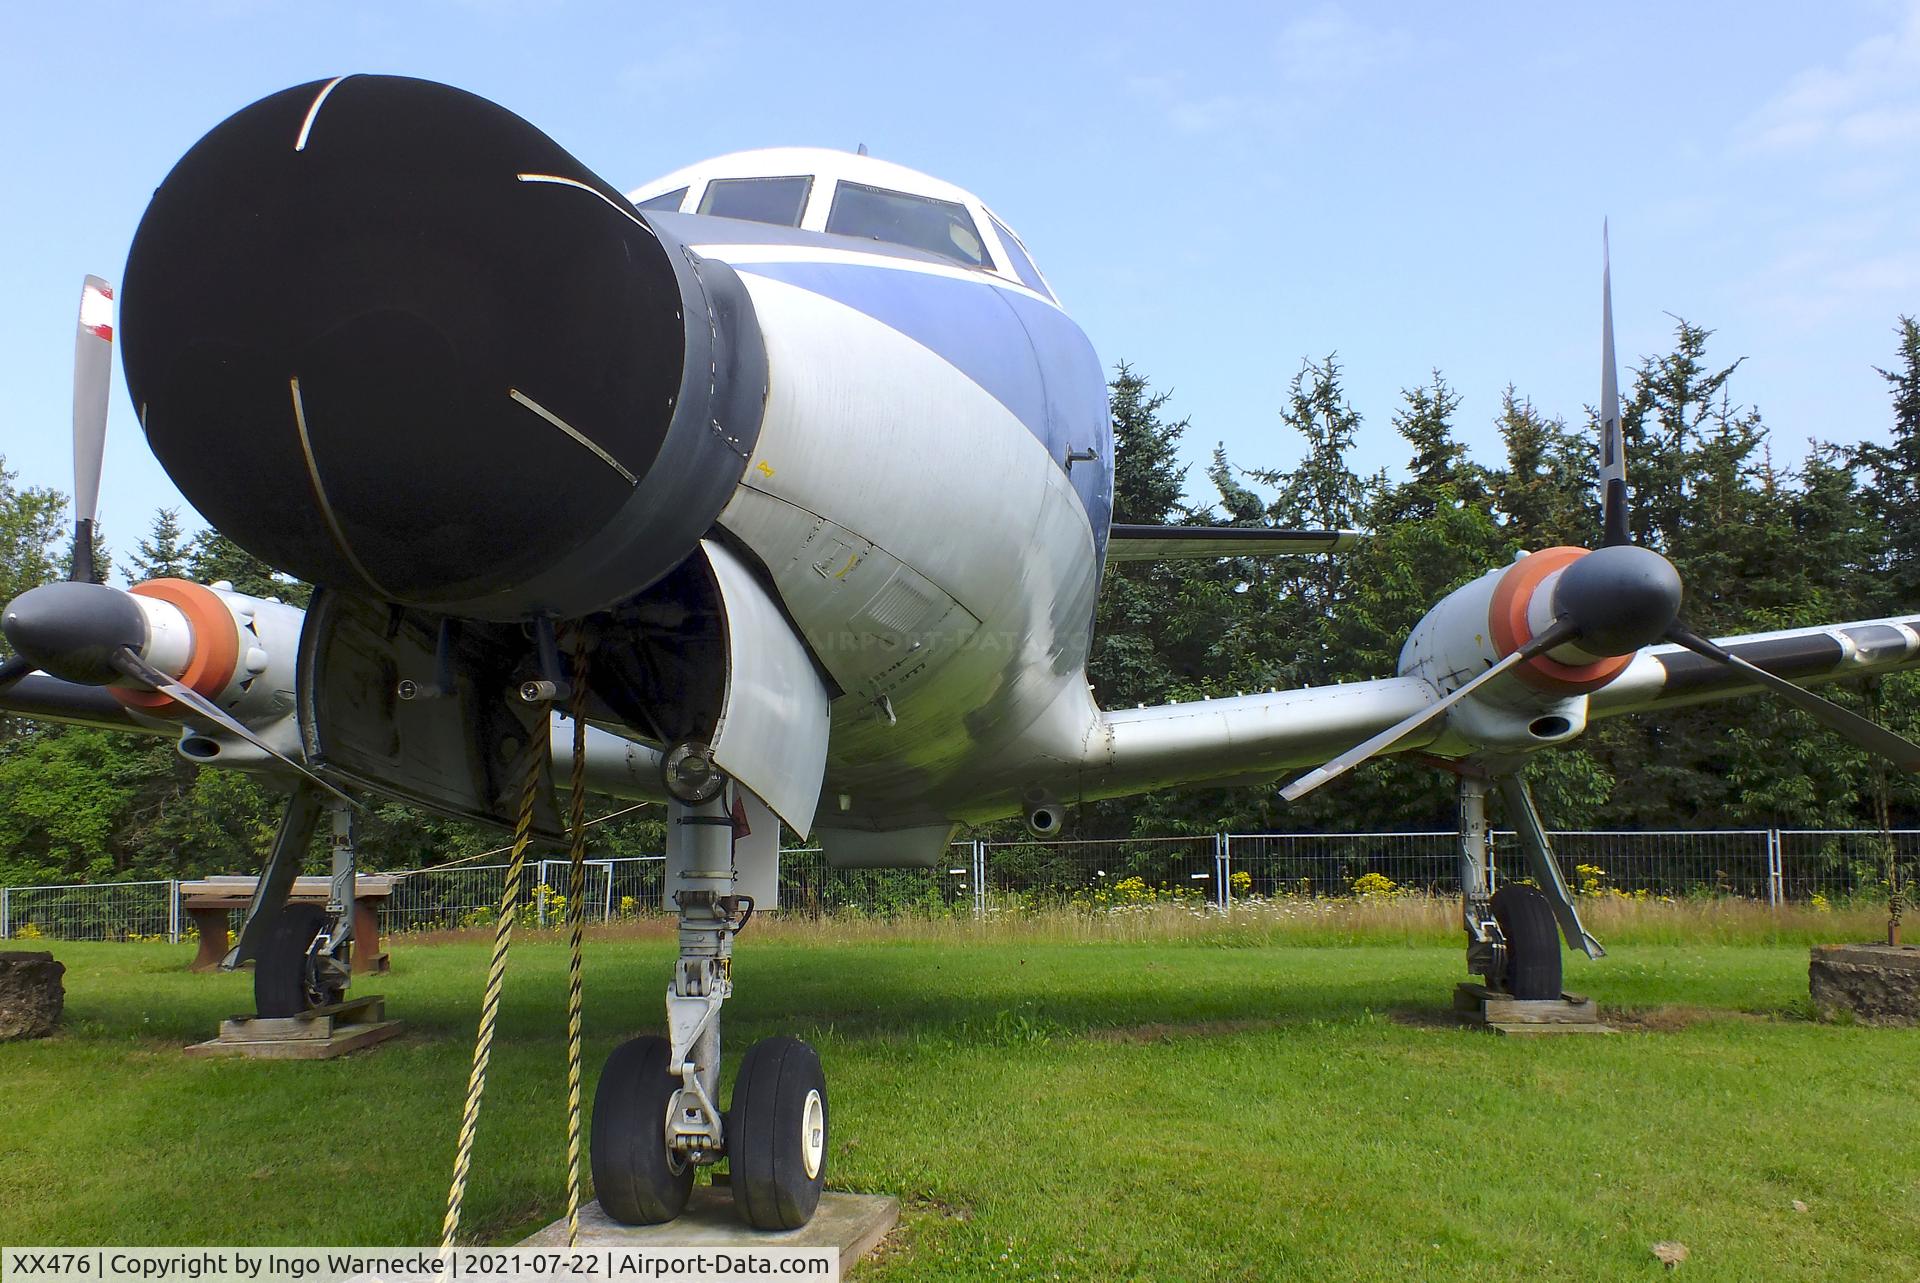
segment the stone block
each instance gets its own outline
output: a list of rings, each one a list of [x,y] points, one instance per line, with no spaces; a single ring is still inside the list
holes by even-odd
[[[64,965],[47,952],[0,952],[0,1040],[46,1037],[55,1031],[64,1007]]]

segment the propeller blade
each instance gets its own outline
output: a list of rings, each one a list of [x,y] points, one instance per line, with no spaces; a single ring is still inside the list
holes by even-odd
[[[74,367],[73,432],[75,533],[71,577],[75,581],[100,582],[94,563],[94,526],[96,521],[107,424],[112,344],[112,289],[100,276],[86,276],[79,311]]]
[[[249,743],[352,806],[365,810],[359,802],[304,765],[289,758],[269,744],[243,723],[199,693],[149,664],[130,649],[121,647],[110,662],[122,673],[146,684],[186,705],[196,713]]]
[[[1920,746],[1843,707],[1792,682],[1771,673],[1683,627],[1675,625],[1666,638],[1703,657],[1739,671],[1814,718],[1824,726],[1862,748],[1882,756],[1909,773],[1920,771]]]
[[[1603,547],[1630,543],[1627,506],[1624,438],[1619,401],[1611,300],[1610,249],[1607,223],[1603,219],[1603,346],[1601,376],[1600,435],[1601,454],[1599,476],[1603,507]]]
[[[23,656],[15,656],[0,663],[0,690],[4,690],[37,669],[37,664]]]
[[[1525,661],[1572,640],[1577,630],[1569,623],[1562,620],[1435,703],[1370,738],[1329,762],[1284,786],[1280,791],[1285,801],[1295,801],[1323,785],[1380,754],[1439,719],[1453,706]]]

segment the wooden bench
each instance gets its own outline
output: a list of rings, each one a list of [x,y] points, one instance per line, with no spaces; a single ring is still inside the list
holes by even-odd
[[[258,879],[250,876],[223,876],[181,883],[182,904],[191,916],[198,933],[198,952],[189,969],[201,971],[216,969],[231,949],[229,915],[234,908],[244,910],[251,902]],[[355,972],[388,972],[390,960],[380,948],[377,910],[392,892],[396,879],[389,875],[358,875],[355,888],[353,968]],[[322,876],[296,877],[288,902],[326,905],[331,880]]]

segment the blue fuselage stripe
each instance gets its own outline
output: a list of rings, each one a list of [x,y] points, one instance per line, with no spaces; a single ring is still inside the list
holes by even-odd
[[[1112,449],[1104,370],[1082,330],[1057,307],[983,277],[973,280],[861,262],[739,262],[735,270],[778,280],[854,308],[932,350],[1000,402],[1046,446],[1057,465],[1075,453],[1095,455],[1068,468],[1069,480],[1089,519],[1097,557],[1103,560],[1111,514]]]

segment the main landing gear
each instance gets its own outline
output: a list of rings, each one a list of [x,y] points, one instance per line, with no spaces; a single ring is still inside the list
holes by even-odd
[[[229,971],[250,958],[254,961],[255,1014],[262,1017],[292,1017],[341,1003],[350,982],[354,919],[356,818],[353,809],[342,801],[323,802],[316,789],[302,784],[290,800],[235,944],[222,966]],[[288,903],[288,894],[323,810],[332,818],[332,858],[327,905]]]
[[[728,787],[705,802],[670,802],[666,894],[677,911],[680,952],[667,998],[669,1036],[648,1035],[624,1043],[609,1056],[596,1091],[591,1137],[591,1165],[601,1208],[616,1221],[654,1225],[675,1219],[688,1204],[696,1168],[728,1160],[735,1208],[755,1229],[795,1229],[811,1220],[824,1188],[829,1120],[826,1084],[818,1054],[802,1040],[783,1036],[763,1039],[746,1050],[727,1112],[719,1111],[720,1011],[731,990],[731,941],[753,916],[753,898],[736,892],[736,818],[725,802]]]
[[[1486,805],[1489,781],[1485,775],[1462,774],[1459,785],[1459,869],[1469,972],[1482,975],[1489,990],[1528,1000],[1556,1000],[1562,996],[1562,958],[1559,936],[1591,958],[1604,956],[1604,948],[1586,932],[1556,862],[1529,788],[1519,774],[1502,775],[1497,784],[1525,852],[1533,885],[1512,881],[1492,890]]]

